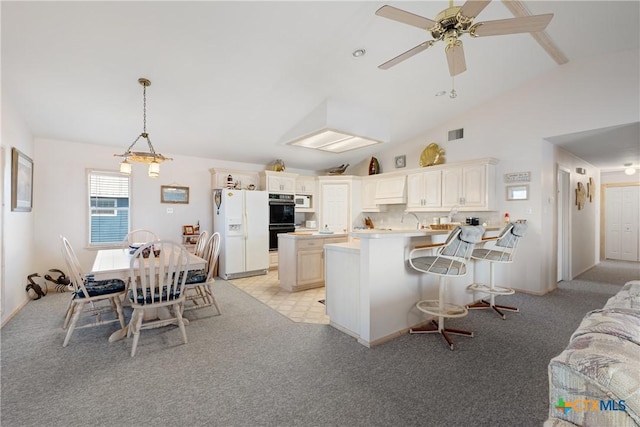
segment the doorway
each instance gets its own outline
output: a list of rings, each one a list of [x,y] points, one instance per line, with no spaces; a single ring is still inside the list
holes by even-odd
[[[557,180],[557,259],[557,282],[571,280],[570,241],[570,202],[571,198],[570,181],[570,173],[568,169],[558,167]]]

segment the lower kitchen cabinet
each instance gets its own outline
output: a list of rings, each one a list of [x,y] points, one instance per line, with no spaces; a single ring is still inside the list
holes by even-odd
[[[322,235],[288,233],[279,235],[278,248],[278,269],[280,284],[282,289],[292,292],[324,286],[325,281],[324,272],[324,245],[330,243],[340,243],[347,242],[348,238],[346,234],[326,236]]]

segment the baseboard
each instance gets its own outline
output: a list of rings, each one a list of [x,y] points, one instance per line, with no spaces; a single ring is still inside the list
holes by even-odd
[[[18,306],[4,319],[3,320],[0,326],[0,328],[4,327],[15,315],[31,301],[33,301],[29,298],[27,298]]]

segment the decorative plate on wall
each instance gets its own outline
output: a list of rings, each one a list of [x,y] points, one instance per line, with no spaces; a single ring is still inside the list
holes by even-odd
[[[444,149],[440,148],[438,144],[435,143],[431,143],[423,150],[420,157],[419,164],[422,167],[431,166],[444,163],[445,159],[444,157],[445,153]]]

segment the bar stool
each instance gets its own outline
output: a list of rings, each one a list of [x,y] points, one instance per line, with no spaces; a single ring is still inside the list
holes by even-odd
[[[496,242],[487,248],[479,248],[472,251],[471,259],[479,261],[488,261],[490,264],[489,284],[474,283],[468,286],[468,289],[474,292],[485,293],[489,295],[489,300],[481,299],[479,302],[465,306],[468,309],[493,309],[504,321],[506,317],[502,310],[517,312],[520,310],[515,307],[495,304],[495,297],[502,295],[511,295],[515,293],[513,289],[505,287],[500,287],[495,285],[495,266],[500,263],[505,264],[512,263],[520,239],[524,234],[527,228],[526,222],[511,222],[505,226],[498,237],[482,239],[486,243]]]
[[[445,302],[445,293],[448,277],[460,277],[467,274],[467,264],[475,244],[481,241],[485,229],[481,226],[467,226],[463,227],[457,226],[449,235],[445,243],[440,246],[435,256],[413,256],[421,251],[432,250],[434,246],[418,247],[412,250],[409,255],[409,263],[412,268],[420,272],[439,276],[439,294],[437,300],[421,300],[415,305],[420,311],[437,317],[437,321],[432,318],[430,326],[409,329],[411,334],[440,333],[447,343],[452,351],[455,347],[448,334],[453,334],[473,337],[473,332],[465,331],[457,329],[445,328],[445,318],[456,318],[466,316],[469,311],[463,306]]]

